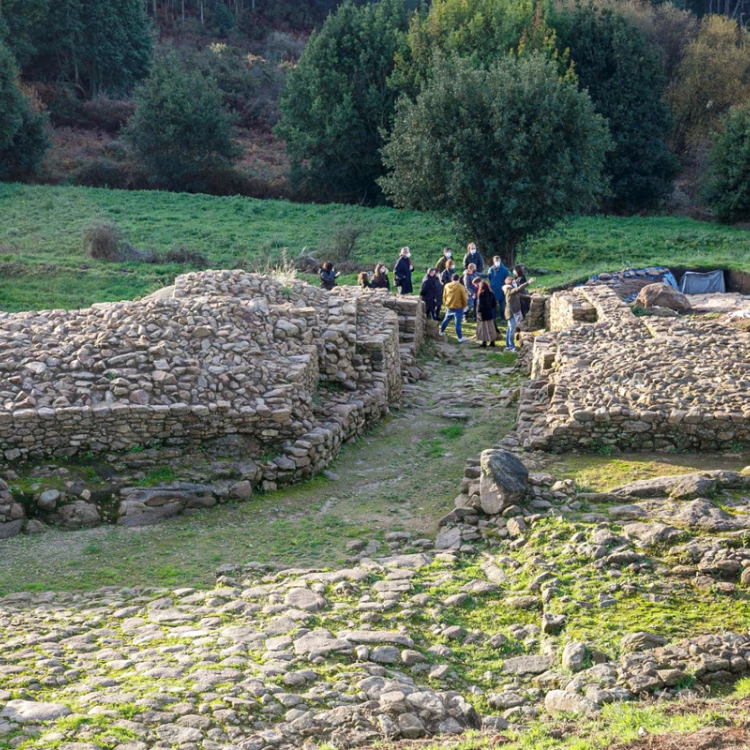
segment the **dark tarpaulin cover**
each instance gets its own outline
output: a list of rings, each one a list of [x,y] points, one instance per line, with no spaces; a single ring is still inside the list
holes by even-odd
[[[680,285],[680,291],[685,294],[695,294],[726,293],[723,271],[718,270],[705,273],[687,272],[683,275]]]

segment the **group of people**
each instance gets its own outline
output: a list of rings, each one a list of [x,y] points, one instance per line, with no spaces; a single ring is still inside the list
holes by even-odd
[[[470,243],[463,259],[463,274],[457,271],[451,248],[446,247],[436,265],[428,269],[421,283],[419,293],[425,304],[428,317],[439,321],[445,305],[445,313],[438,335],[443,336],[448,325],[453,320],[459,342],[464,342],[462,327],[463,318],[476,320],[477,325],[476,338],[483,347],[495,347],[500,331],[497,320],[506,320],[506,350],[516,351],[514,342],[516,329],[527,313],[530,305],[530,296],[524,292],[536,279],[526,279],[521,266],[516,265],[511,272],[497,255],[485,274],[485,262],[475,243]],[[414,270],[410,249],[403,247],[393,270],[393,282],[399,294],[410,294],[414,291],[412,277]],[[376,288],[391,289],[388,271],[384,264],[378,263],[372,275],[366,271],[359,274],[358,285],[368,289]],[[331,263],[324,263],[320,270],[321,286],[329,290],[335,286],[338,274]]]

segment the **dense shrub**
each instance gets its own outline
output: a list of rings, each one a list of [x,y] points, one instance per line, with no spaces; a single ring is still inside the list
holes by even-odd
[[[214,79],[196,70],[184,68],[175,52],[166,49],[158,58],[149,77],[136,94],[137,108],[126,129],[126,137],[137,155],[150,171],[154,184],[171,189],[189,191],[203,191],[212,172],[218,169],[225,169],[240,154],[231,132],[232,119],[222,106],[222,95]]]
[[[714,142],[710,154],[710,163],[708,183],[704,194],[719,220],[725,222],[750,221],[750,104],[731,110],[724,120],[722,131],[714,135]]]
[[[123,234],[117,225],[104,221],[95,221],[85,228],[83,235],[83,249],[92,259],[119,262],[130,260],[136,260],[140,258],[140,253],[127,242]]]
[[[667,141],[670,130],[669,112],[663,101],[665,82],[658,56],[647,45],[641,32],[621,15],[592,5],[563,6],[555,15],[553,23],[557,32],[560,47],[569,50],[581,88],[588,92],[597,112],[607,118],[615,147],[608,157],[605,169],[611,180],[611,207],[617,210],[633,211],[654,206],[671,192],[677,164],[668,150]]]
[[[36,110],[30,97],[24,94],[18,85],[18,73],[12,53],[4,44],[0,42],[0,180],[18,180],[26,178],[35,173],[47,149],[48,141],[45,128],[46,118]]]
[[[92,160],[79,168],[70,177],[72,184],[81,186],[116,189],[135,189],[146,186],[146,180],[144,175],[135,170],[132,164],[119,162],[106,157],[101,157]]]
[[[686,46],[681,62],[677,67],[674,80],[667,95],[675,121],[674,134],[674,148],[679,152],[694,145],[707,137],[717,126],[721,118],[733,106],[742,104],[750,99],[750,37],[747,31],[733,20],[718,16],[708,16],[702,19],[698,36]]]
[[[475,239],[487,256],[500,254],[508,265],[514,264],[516,246],[527,237],[551,226],[562,217],[588,209],[607,188],[603,168],[606,152],[611,146],[605,119],[595,112],[587,93],[579,91],[575,83],[560,78],[558,65],[541,54],[524,57],[507,56],[488,68],[476,68],[464,59],[440,64],[433,70],[430,81],[415,100],[401,100],[392,135],[383,152],[389,174],[380,181],[387,195],[398,207],[438,211],[453,219],[461,236]]]
[[[296,185],[331,198],[369,203],[378,200],[380,191],[375,180],[382,174],[381,149],[385,131],[389,130],[395,106],[396,94],[387,81],[393,70],[395,55],[402,46],[406,27],[406,15],[402,0],[382,0],[378,3],[358,8],[348,1],[326,20],[320,32],[312,36],[296,68],[290,73],[279,104],[281,119],[275,132],[284,139],[293,162],[293,178]]]

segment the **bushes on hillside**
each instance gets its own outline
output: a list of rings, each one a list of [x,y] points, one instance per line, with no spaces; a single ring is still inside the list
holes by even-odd
[[[710,155],[709,177],[705,192],[706,198],[720,221],[729,222],[750,221],[750,104],[731,110],[724,120],[722,131],[714,135],[714,143]]]
[[[462,236],[474,238],[488,257],[499,253],[508,265],[514,264],[517,245],[530,235],[552,226],[562,217],[588,209],[607,188],[603,170],[606,151],[612,146],[604,118],[595,112],[587,93],[579,91],[575,83],[560,78],[558,65],[539,53],[528,57],[505,57],[489,68],[476,68],[464,59],[439,64],[415,101],[401,100],[391,138],[383,152],[389,174],[380,181],[387,195],[398,207],[438,211],[452,218]]]
[[[232,136],[232,117],[222,108],[222,95],[214,79],[198,71],[184,68],[175,52],[167,50],[157,58],[150,76],[136,94],[137,108],[126,129],[126,136],[136,154],[149,170],[154,183],[169,189],[188,191],[202,191],[210,180],[212,171],[226,169],[239,154],[239,149]]]
[[[397,94],[387,82],[393,70],[395,55],[402,46],[406,27],[406,15],[402,0],[382,0],[376,4],[359,7],[347,1],[324,24],[320,32],[312,36],[296,68],[289,74],[286,87],[279,102],[281,119],[275,132],[287,142],[287,150],[293,161],[293,175],[296,185],[330,198],[368,203],[378,200],[379,190],[376,180],[382,173],[380,150],[383,144],[383,133],[390,128]]]
[[[648,48],[641,32],[621,15],[589,5],[564,6],[553,20],[561,48],[569,50],[581,88],[588,91],[597,112],[607,118],[615,147],[608,157],[605,170],[611,179],[611,207],[620,211],[632,211],[653,206],[670,193],[677,166],[667,147],[670,124],[668,109],[663,101],[665,83],[658,56]]]
[[[706,138],[732,106],[740,105],[750,99],[750,34],[734,20],[719,16],[707,16],[702,20],[699,33],[686,47],[668,94],[668,100],[671,106],[675,123],[673,141],[675,150],[679,153]]]
[[[20,180],[35,172],[45,153],[48,143],[45,128],[45,117],[34,109],[31,99],[22,92],[18,84],[18,73],[13,56],[8,48],[0,42],[0,121],[0,180]]]

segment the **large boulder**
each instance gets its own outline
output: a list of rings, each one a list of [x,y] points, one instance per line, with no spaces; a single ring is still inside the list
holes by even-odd
[[[515,504],[522,499],[528,489],[528,469],[518,457],[511,453],[500,450],[486,450],[481,454],[480,463],[481,468],[480,491],[480,508],[489,515],[495,515],[501,512],[505,508]]]
[[[658,307],[671,309],[679,313],[686,313],[691,311],[692,307],[690,302],[686,296],[671,286],[664,283],[656,283],[645,286],[640,292],[636,300],[636,305],[645,308]]]

